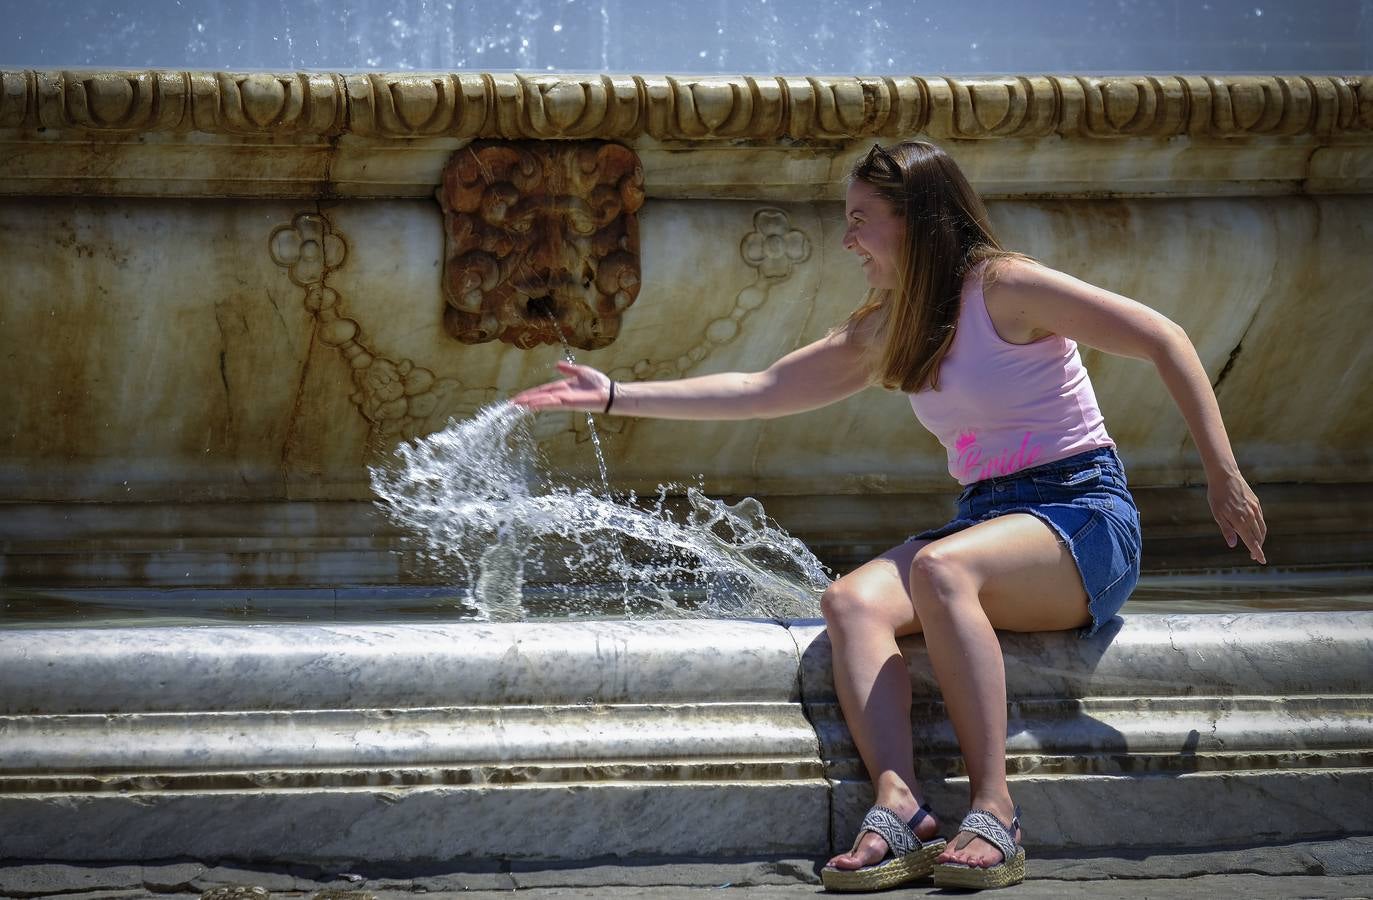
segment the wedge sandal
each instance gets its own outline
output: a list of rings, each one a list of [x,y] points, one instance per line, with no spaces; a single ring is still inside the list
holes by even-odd
[[[932,814],[927,803],[921,806],[909,824],[889,808],[875,805],[865,815],[850,852],[856,849],[863,835],[868,832],[875,833],[887,842],[888,854],[878,863],[853,870],[825,866],[821,871],[821,879],[826,890],[837,892],[877,891],[895,887],[928,877],[933,872],[934,862],[947,844],[941,837],[924,842],[916,836],[915,830],[923,819]]]
[[[971,809],[958,828],[960,832],[968,832],[983,838],[1002,852],[1004,858],[1000,863],[985,868],[958,863],[938,863],[933,868],[935,884],[939,888],[992,889],[1007,887],[1024,882],[1026,851],[1015,840],[1014,833],[1020,826],[1021,809],[1017,806],[1009,828],[987,810]]]

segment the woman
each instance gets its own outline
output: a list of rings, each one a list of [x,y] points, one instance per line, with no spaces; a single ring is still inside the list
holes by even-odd
[[[1238,470],[1208,378],[1184,330],[1156,311],[1002,249],[990,232],[985,208],[953,161],[933,144],[909,141],[888,149],[876,145],[854,168],[847,191],[844,248],[858,255],[871,290],[867,302],[830,334],[755,373],[725,373],[678,380],[615,384],[594,368],[560,363],[566,379],[523,392],[513,399],[531,409],[558,408],[664,418],[738,419],[787,415],[834,403],[874,383],[909,394],[915,414],[945,445],[951,474],[964,486],[954,521],[910,539],[833,583],[820,601],[833,649],[835,684],[846,719],[877,795],[851,850],[831,859],[821,875],[831,890],[872,890],[935,874],[936,885],[997,888],[1024,880],[1023,832],[1005,775],[1006,695],[1004,665],[995,629],[1025,632],[1081,628],[1090,634],[1119,610],[1139,572],[1139,517],[1075,344],[1153,362],[1184,417],[1207,470],[1209,505],[1229,546],[1241,540],[1260,564],[1266,529],[1258,500]],[[972,807],[951,844],[937,838],[939,827],[914,776],[909,681],[896,638],[921,631],[966,763]]]

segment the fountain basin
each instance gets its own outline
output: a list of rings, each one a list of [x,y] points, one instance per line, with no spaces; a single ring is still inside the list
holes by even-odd
[[[822,856],[845,846],[870,795],[833,697],[827,640],[818,622],[707,621],[483,624],[383,624],[125,628],[35,628],[0,632],[0,815],[7,823],[4,858],[110,860],[168,858],[317,861],[791,855]],[[1373,701],[1365,665],[1373,646],[1373,612],[1126,617],[1090,640],[1068,633],[1003,636],[1011,707],[1008,766],[1034,848],[1208,846],[1267,839],[1265,809],[1284,809],[1283,840],[1367,831],[1365,799],[1373,785]],[[962,812],[966,787],[919,637],[904,641],[915,695],[914,732],[920,769],[936,808],[951,818]],[[1208,809],[1178,829],[1177,810]]]

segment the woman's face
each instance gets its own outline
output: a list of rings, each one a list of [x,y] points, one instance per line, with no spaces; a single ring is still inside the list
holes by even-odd
[[[904,218],[896,213],[889,202],[882,198],[874,187],[862,181],[853,181],[848,188],[846,199],[846,227],[842,247],[859,255],[870,288],[899,290],[900,286],[900,261],[904,245],[905,229]]]

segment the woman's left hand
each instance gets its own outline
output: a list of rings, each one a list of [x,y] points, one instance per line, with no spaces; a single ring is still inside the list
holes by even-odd
[[[1238,540],[1242,540],[1249,551],[1252,559],[1261,564],[1267,564],[1262,547],[1267,534],[1266,525],[1258,499],[1243,477],[1237,473],[1210,482],[1208,489],[1208,501],[1214,516],[1229,547],[1235,547]]]

